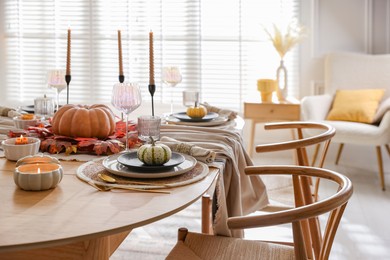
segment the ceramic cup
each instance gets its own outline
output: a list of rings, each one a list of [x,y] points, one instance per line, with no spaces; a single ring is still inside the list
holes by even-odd
[[[1,142],[2,147],[4,151],[4,154],[7,159],[12,161],[16,161],[25,156],[37,154],[39,151],[40,143],[40,139],[32,137],[27,137],[28,143],[26,144],[15,144],[15,142],[17,138],[13,138],[7,139]]]
[[[35,126],[39,123],[40,119],[41,118],[36,116],[32,119],[22,119],[22,117],[21,116],[17,116],[13,118],[14,124],[16,128],[21,129],[26,129],[31,126]]]

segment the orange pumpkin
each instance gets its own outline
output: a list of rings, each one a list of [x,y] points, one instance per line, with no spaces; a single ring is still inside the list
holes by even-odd
[[[90,105],[92,106],[67,104],[61,107],[54,115],[52,121],[52,130],[54,134],[72,137],[84,137],[88,138],[95,137],[101,139],[105,139],[115,131],[115,118],[113,113],[108,106],[100,104]]]

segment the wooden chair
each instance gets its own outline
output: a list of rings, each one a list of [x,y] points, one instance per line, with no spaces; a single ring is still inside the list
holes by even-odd
[[[275,166],[255,166],[247,167],[245,171],[247,175],[263,174],[280,175],[292,175],[295,180],[301,178],[316,177],[328,180],[338,184],[334,194],[319,201],[316,201],[308,205],[302,205],[295,208],[266,214],[257,216],[247,216],[228,218],[228,225],[230,229],[243,229],[278,225],[288,223],[292,223],[293,237],[293,243],[283,243],[249,240],[205,234],[193,233],[184,228],[179,229],[178,242],[168,256],[167,260],[182,259],[233,259],[237,260],[242,259],[312,259],[323,260],[328,259],[337,230],[345,208],[350,197],[352,196],[353,190],[351,181],[343,175],[333,171],[314,167],[273,165]],[[321,233],[320,242],[318,246],[313,243],[306,245],[305,235],[303,229],[306,221],[315,218],[320,215],[328,216],[327,223],[325,229]],[[303,190],[300,185],[294,185],[294,197],[303,196]],[[311,250],[311,257],[307,251],[308,246]]]
[[[320,154],[320,160],[317,166],[321,168],[323,167],[331,140],[336,134],[335,128],[329,124],[316,122],[302,122],[297,121],[293,122],[266,123],[264,127],[267,130],[290,129],[296,137],[294,140],[276,143],[265,144],[257,145],[255,149],[257,153],[272,152],[290,150],[295,150],[296,154],[296,164],[302,166],[316,166],[316,159]],[[314,153],[312,162],[309,164],[308,154],[307,150],[310,146],[314,146]],[[318,178],[313,189],[314,200],[318,195],[319,179]],[[306,132],[310,131],[311,135],[304,135],[304,132]],[[307,180],[311,183],[310,179]]]
[[[323,168],[324,163],[331,140],[335,134],[335,130],[332,126],[323,123],[305,122],[294,121],[296,122],[287,122],[269,123],[265,124],[265,130],[292,129],[295,139],[288,141],[275,143],[256,145],[256,152],[260,153],[292,150],[296,152],[296,164],[302,166],[309,166],[307,150],[310,146],[315,146],[315,152],[316,156],[320,153],[320,160],[317,167]],[[321,178],[317,178],[314,186],[311,177],[293,178],[293,186],[299,186],[302,191],[301,195],[294,194],[295,207],[299,207],[304,205],[311,204],[318,199],[318,191]],[[320,236],[319,232],[320,226],[317,217],[312,219],[303,221],[304,236],[307,245],[313,243],[317,249],[320,243]],[[202,233],[208,234],[212,234],[212,218],[211,207],[212,203],[211,196],[207,194],[202,197]],[[294,205],[279,205],[270,204],[260,211],[267,212],[273,212],[290,208]],[[305,135],[308,129],[312,132],[310,136]],[[308,246],[307,251],[311,257],[310,247]]]

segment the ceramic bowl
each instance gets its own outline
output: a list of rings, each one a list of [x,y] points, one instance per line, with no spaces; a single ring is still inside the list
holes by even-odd
[[[40,118],[36,116],[32,119],[22,119],[21,116],[17,116],[13,118],[14,124],[16,128],[21,129],[26,129],[30,126],[36,126],[40,120]]]
[[[27,156],[22,158],[17,161],[16,166],[14,173],[14,181],[16,185],[20,188],[24,190],[31,191],[37,191],[46,190],[54,188],[59,184],[63,177],[63,169],[58,159],[48,155],[43,155],[42,153],[38,153],[40,154]]]
[[[28,143],[26,144],[15,144],[15,142],[17,138],[13,138],[7,139],[1,142],[5,157],[9,160],[14,161],[16,161],[23,157],[36,154],[39,152],[40,144],[40,139],[32,137],[27,137]]]

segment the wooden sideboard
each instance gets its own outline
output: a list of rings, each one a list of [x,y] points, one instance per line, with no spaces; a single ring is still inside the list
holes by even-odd
[[[297,101],[289,101],[287,102],[274,103],[268,102],[244,102],[244,118],[252,120],[251,130],[248,145],[248,152],[252,157],[254,147],[254,143],[256,124],[259,123],[281,121],[300,121],[300,103]]]

